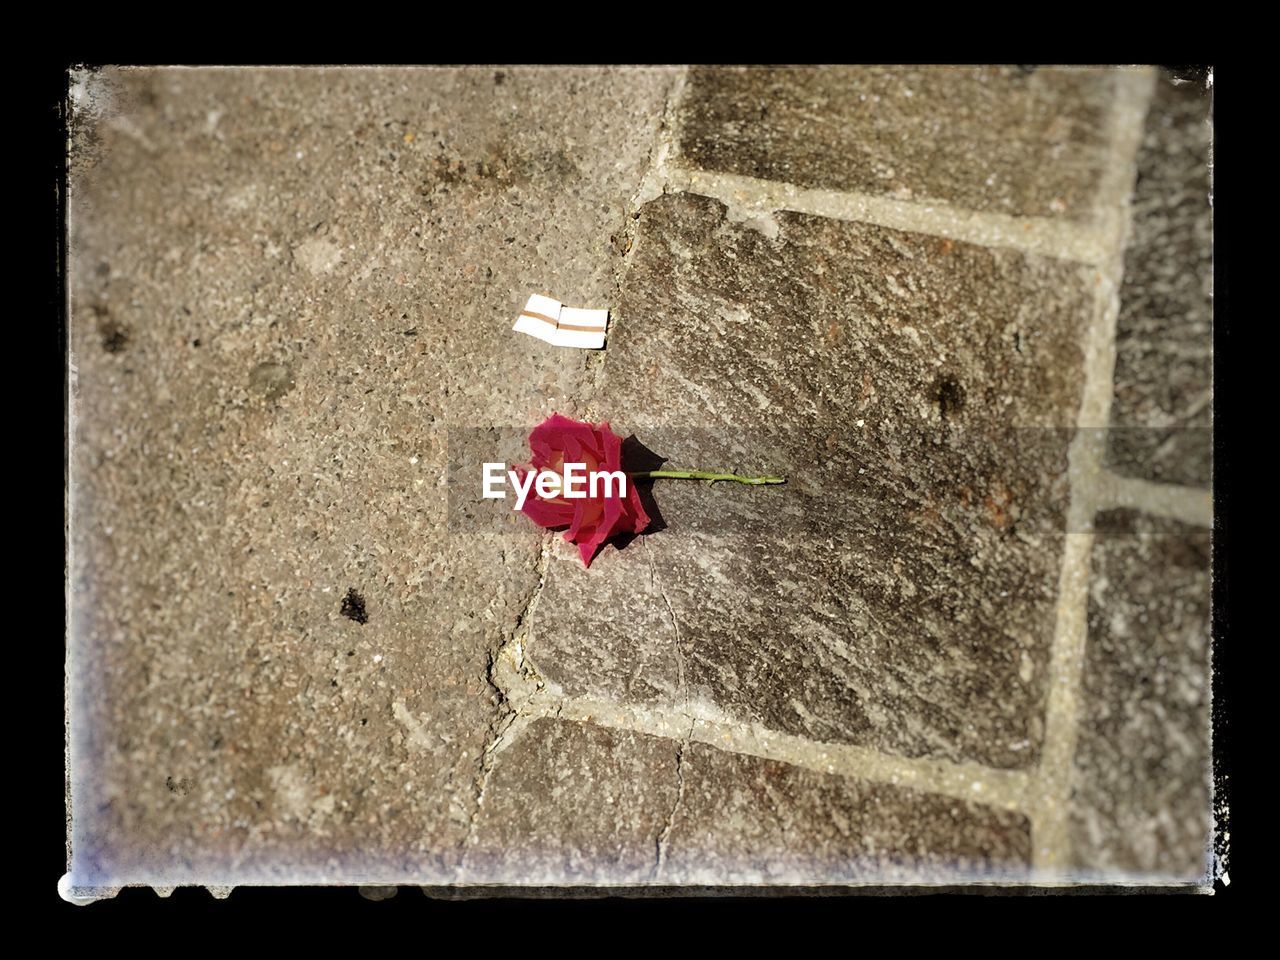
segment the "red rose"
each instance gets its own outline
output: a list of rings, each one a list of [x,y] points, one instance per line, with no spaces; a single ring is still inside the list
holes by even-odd
[[[596,471],[621,471],[621,438],[611,431],[607,422],[596,426],[554,414],[532,430],[529,439],[534,477],[521,510],[536,523],[547,529],[566,527],[565,540],[577,544],[585,567],[589,565],[598,548],[608,539],[618,533],[641,533],[651,521],[642,506],[634,485],[628,476],[625,495],[621,497],[616,483],[605,497],[605,485],[600,483],[593,498],[589,484],[575,484],[575,490],[585,488],[587,497],[565,499],[561,494],[546,500],[537,494],[536,473],[551,472],[560,476],[559,489],[563,489],[564,463],[584,464],[587,476]],[[525,484],[526,470],[516,465],[521,484]]]

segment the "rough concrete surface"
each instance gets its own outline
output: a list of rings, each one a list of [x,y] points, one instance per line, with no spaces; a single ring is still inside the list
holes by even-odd
[[[514,627],[536,582],[537,531],[509,541],[450,535],[444,526],[444,423],[535,422],[583,386],[582,354],[530,349],[506,332],[528,289],[547,286],[575,304],[609,300],[616,256],[609,244],[643,172],[669,80],[662,71],[474,70],[382,71],[108,70],[83,79],[70,220],[72,351],[77,370],[72,496],[74,549],[72,629],[78,686],[73,697],[75,852],[87,883],[119,876],[154,883],[389,874],[451,879],[475,808],[480,759],[495,718],[495,694],[485,676],[487,654]],[[342,616],[340,602],[350,587],[364,595],[367,624]]]
[[[1037,881],[1075,877],[1205,886],[1216,868],[1201,856],[1209,824],[1207,518],[1197,505],[1210,477],[1180,445],[1080,444],[1078,426],[1208,427],[1210,305],[1185,265],[1204,264],[1211,235],[1200,208],[1205,94],[1140,68],[497,68],[104,69],[71,75],[68,184],[70,865],[65,894],[84,901],[123,885],[346,883],[382,898],[395,883],[442,889],[667,889]],[[524,460],[523,436],[550,412],[610,423],[670,466],[787,475],[787,485],[755,488],[658,480],[642,488],[656,522],[645,535],[607,546],[585,570],[574,547],[478,493],[481,460]],[[560,350],[509,330],[532,292],[612,312],[605,351]]]

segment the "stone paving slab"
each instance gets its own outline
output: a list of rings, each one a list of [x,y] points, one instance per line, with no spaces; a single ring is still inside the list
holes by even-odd
[[[1180,76],[1162,73],[1147,119],[1133,202],[1133,235],[1126,252],[1117,335],[1116,383],[1109,462],[1118,473],[1169,483],[1209,486],[1212,460],[1212,315],[1211,96],[1202,75]]]
[[[802,186],[836,188],[923,202],[940,202],[974,210],[1014,215],[1089,220],[1114,199],[1100,197],[1117,71],[1072,68],[839,66],[831,67],[692,69],[678,116],[681,160],[698,168],[782,181]]]
[[[1120,874],[1195,879],[1205,875],[1210,839],[1210,694],[1208,665],[1210,641],[1210,533],[1206,530],[1126,509],[1100,515],[1093,559],[1095,576],[1090,592],[1088,648],[1084,676],[1084,698],[1070,818],[1077,866],[1095,877]]]
[[[754,489],[657,482],[652,493],[668,528],[580,570],[567,553],[556,552],[533,623],[528,653],[544,676],[572,694],[642,702],[691,699],[716,712],[824,741],[854,742],[897,753],[1025,768],[1036,760],[1064,525],[1066,450],[1080,390],[1082,329],[1091,318],[1093,273],[1087,268],[862,225],[792,215],[781,216],[777,238],[726,220],[723,205],[703,198],[670,195],[645,205],[594,409],[627,414],[626,426],[675,467],[787,474],[787,487]],[[662,424],[721,426],[674,433],[664,448]]]
[[[682,768],[684,792],[667,837],[662,875],[672,882],[692,884],[787,884],[821,879],[830,884],[888,883],[1007,882],[1026,879],[1031,856],[1029,822],[1024,816],[942,796],[800,769],[794,766],[694,744],[684,751]]]

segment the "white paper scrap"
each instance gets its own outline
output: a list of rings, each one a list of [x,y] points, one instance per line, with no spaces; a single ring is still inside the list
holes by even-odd
[[[536,294],[531,296],[512,329],[529,335],[555,346],[589,349],[600,349],[604,347],[609,311],[604,310],[564,307],[560,302],[548,297]]]
[[[608,316],[608,310],[602,310],[564,307],[561,311],[554,341],[557,345],[571,347],[590,349],[603,349]]]
[[[542,295],[535,294],[531,296],[512,329],[527,334],[550,344],[555,344],[555,338],[562,306],[559,301]]]

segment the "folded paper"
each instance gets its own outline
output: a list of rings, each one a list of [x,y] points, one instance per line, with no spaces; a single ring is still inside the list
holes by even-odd
[[[535,294],[530,297],[512,329],[534,337],[555,346],[589,349],[600,349],[604,347],[608,316],[608,310],[566,307],[558,301],[546,296]]]

